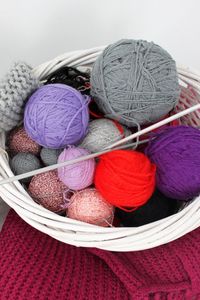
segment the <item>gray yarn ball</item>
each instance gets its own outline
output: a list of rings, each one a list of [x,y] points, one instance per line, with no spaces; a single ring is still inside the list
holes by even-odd
[[[41,159],[45,166],[49,166],[57,163],[58,157],[61,154],[62,150],[63,149],[56,149],[42,148],[41,153],[40,151],[40,155]]]
[[[20,123],[23,118],[23,113],[25,102],[30,94],[38,88],[39,84],[38,80],[34,76],[32,72],[32,68],[24,62],[20,62],[15,64],[10,70],[8,74],[1,80],[0,85],[0,132],[5,131],[9,131]]]
[[[121,123],[131,127],[134,126],[149,124],[157,121],[170,112],[177,104],[180,92],[178,81],[177,71],[175,62],[169,54],[162,48],[154,43],[141,40],[135,40],[123,39],[107,47],[95,62],[91,74],[91,93],[99,108],[105,115],[105,117],[118,120]]]
[[[104,148],[111,145],[113,143],[131,134],[131,131],[124,126],[121,125],[121,127],[124,132],[125,133],[121,133],[120,131],[113,121],[108,119],[99,119],[90,122],[88,128],[88,133],[79,146],[88,150],[93,153],[100,151]]]
[[[40,168],[41,166],[39,159],[34,155],[30,153],[19,153],[13,157],[11,161],[11,169],[12,169],[14,174],[17,175],[18,175],[31,171],[35,170]],[[31,177],[27,178],[20,180],[25,183],[25,182],[29,182],[31,179]]]

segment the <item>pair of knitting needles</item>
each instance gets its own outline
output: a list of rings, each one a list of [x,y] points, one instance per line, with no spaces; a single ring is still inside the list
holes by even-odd
[[[200,109],[200,104],[196,104],[196,105],[182,111],[167,118],[147,127],[114,143],[101,151],[93,154],[83,156],[72,160],[59,163],[32,171],[22,174],[10,177],[7,178],[0,181],[0,185],[2,185],[10,183],[19,180],[34,176],[35,175],[54,170],[58,168],[75,164],[89,159],[94,158],[106,153],[110,152],[114,150],[124,149],[131,146],[129,145],[131,144],[123,145],[123,144],[128,142],[154,130],[173,121],[193,112],[199,109]],[[146,141],[141,141],[140,144],[145,142]]]

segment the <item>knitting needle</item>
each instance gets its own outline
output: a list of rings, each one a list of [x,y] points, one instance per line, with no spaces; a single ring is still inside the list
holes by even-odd
[[[102,151],[92,154],[77,158],[72,160],[59,163],[32,171],[22,174],[4,179],[0,181],[0,185],[3,185],[9,183],[29,177],[49,171],[54,170],[58,168],[71,165],[80,162],[93,158],[97,157],[101,155],[117,149],[116,147],[121,145],[140,136],[145,134],[171,122],[192,112],[198,109],[200,109],[200,104],[197,104],[193,106],[169,117],[160,121],[133,134],[121,140],[114,143],[110,146],[106,148]]]

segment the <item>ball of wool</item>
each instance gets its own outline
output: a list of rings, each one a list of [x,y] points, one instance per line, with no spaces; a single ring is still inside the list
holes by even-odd
[[[178,113],[196,104],[199,104],[200,102],[200,96],[198,92],[192,86],[188,85],[187,87],[181,87],[181,92],[179,100],[177,105],[174,110],[174,113]],[[200,111],[199,109],[194,111],[193,112],[182,117],[178,120],[180,125],[184,125],[188,126],[199,127],[200,125]]]
[[[76,191],[72,197],[71,196],[70,203],[68,209],[67,216],[70,218],[74,219],[88,223],[97,225],[105,227],[112,225],[114,213],[114,207],[106,201],[105,200],[102,196],[96,189],[91,189],[89,188],[84,190],[77,192]]]
[[[131,134],[131,131],[124,126],[121,125],[111,120],[105,119],[97,119],[99,120],[94,120],[89,123],[88,132],[86,136],[83,140],[80,146],[88,150],[93,153],[100,151],[106,147],[119,140]]]
[[[28,152],[36,155],[40,152],[41,146],[39,145],[28,136],[24,128],[22,127],[18,127],[11,131],[8,138],[8,146],[10,151],[15,153],[22,152]]]
[[[0,132],[4,131],[8,131],[18,125],[23,118],[23,114],[25,102],[32,92],[36,90],[39,85],[38,80],[33,74],[30,66],[23,62],[18,62],[20,63],[15,63],[6,76],[1,80],[0,85]]]
[[[132,212],[126,212],[122,210],[118,209],[117,208],[116,214],[117,216],[120,220],[123,225],[129,227],[136,227],[151,223],[167,217],[178,212],[178,210],[180,206],[180,202],[177,200],[165,197],[159,190],[156,190],[152,196],[147,202],[147,203],[140,207],[136,210]]]
[[[51,148],[55,149],[64,148],[65,146],[78,143],[82,139],[83,139],[87,132],[89,117],[88,107],[89,97],[82,94],[73,88],[63,84],[50,84],[41,87],[31,96],[27,103],[25,108],[24,121],[25,129],[30,137],[39,144],[47,148]]]
[[[29,185],[28,189],[30,194],[35,201],[43,206],[48,209],[54,212],[59,212],[64,210],[65,206],[64,192],[67,191],[67,188],[59,179],[56,171],[51,171],[40,174],[39,174],[33,177]]]
[[[161,118],[174,108],[178,100],[179,94],[179,89],[176,65],[174,61],[167,51],[152,42],[151,43],[141,40],[137,40],[123,39],[107,47],[95,62],[91,74],[91,94],[98,105],[100,110],[109,118],[115,119],[123,124],[131,127],[140,124],[146,124],[155,122]]]
[[[156,169],[155,165],[151,163],[149,159],[142,153],[130,150],[117,150],[100,156],[100,160],[96,168],[94,182],[96,187],[107,201],[117,207],[121,208],[125,210],[131,208],[136,208],[146,203],[151,196],[154,190],[155,186],[155,177]]]
[[[46,148],[42,148],[41,153],[40,151],[40,155],[41,159],[45,166],[49,166],[57,163],[58,158],[60,154],[62,151],[62,149],[54,149]]]
[[[19,153],[13,157],[11,161],[11,168],[13,171],[15,175],[23,174],[24,173],[35,170],[40,168],[41,166],[39,159],[34,155],[30,153]],[[31,177],[20,180],[23,182],[28,182],[32,179],[30,178]]]
[[[93,182],[95,167],[95,161],[93,158],[81,162],[75,163],[75,164],[59,168],[58,169],[58,175],[59,179],[71,189],[74,190],[80,190],[85,188],[91,185]],[[69,147],[68,149],[64,149],[62,153],[60,155],[58,159],[58,163],[60,163],[66,161],[75,159],[82,156],[88,155],[91,153],[87,150],[79,147]]]
[[[147,141],[151,139],[151,138],[154,133],[158,133],[162,130],[169,127],[170,126],[178,126],[180,121],[176,120],[171,121],[171,122],[161,126],[139,137],[139,140],[142,141],[147,140]],[[144,152],[146,148],[148,145],[148,143],[143,143],[145,144],[139,144],[137,148],[137,151]],[[132,133],[136,133],[138,130],[136,127],[134,131],[132,128]],[[162,119],[163,120],[171,116],[171,114],[169,114]],[[141,130],[146,128],[150,125],[146,126],[141,126]]]
[[[157,167],[156,182],[158,188],[165,196],[176,199],[183,200],[189,200],[200,194],[200,131],[196,128],[184,126],[178,126],[176,127],[169,127],[155,137],[146,149],[146,153],[153,163],[155,163]]]

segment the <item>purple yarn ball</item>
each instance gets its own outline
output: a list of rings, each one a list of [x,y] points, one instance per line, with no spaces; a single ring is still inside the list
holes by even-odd
[[[75,144],[81,141],[86,134],[89,120],[89,114],[88,107],[89,97],[82,94],[73,88],[63,84],[50,84],[41,87],[30,97],[25,107],[24,120],[24,126],[27,133],[31,138],[39,144],[47,148],[57,149],[67,147],[65,146]]]
[[[169,127],[155,137],[150,143],[146,150],[146,154],[148,155],[152,162],[156,164],[157,168],[156,178],[158,189],[166,196],[170,198],[182,200],[190,200],[200,194],[200,131],[196,128],[184,126],[179,126],[175,127]]]
[[[94,158],[74,164],[59,168],[58,169],[58,176],[61,181],[69,188],[73,190],[80,190],[85,188],[89,186],[93,183],[95,167],[95,162]],[[91,153],[87,150],[79,147],[69,147],[68,149],[64,149],[62,153],[60,154],[58,159],[58,163],[75,159],[83,156],[88,155]]]

